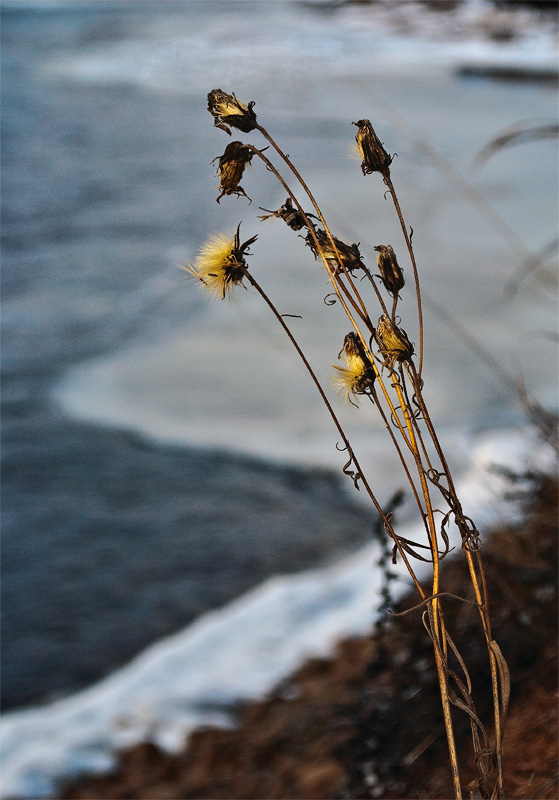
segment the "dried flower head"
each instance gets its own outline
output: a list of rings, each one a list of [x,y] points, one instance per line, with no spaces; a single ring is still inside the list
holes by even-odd
[[[256,116],[253,111],[254,101],[249,102],[248,106],[239,101],[236,97],[234,93],[228,94],[219,89],[215,89],[208,93],[208,110],[212,115],[214,119],[214,125],[231,135],[230,126],[247,133],[255,129],[257,124],[256,120]]]
[[[365,268],[360,253],[358,244],[349,245],[335,237],[331,238],[323,229],[314,229],[317,242],[310,231],[305,238],[306,243],[311,249],[316,259],[323,257],[328,263],[335,275],[339,275],[342,271],[342,264],[346,271],[350,273],[357,269]]]
[[[213,159],[212,164],[217,160],[219,161],[216,173],[220,175],[220,186],[216,187],[221,190],[217,200],[218,204],[222,196],[234,194],[238,196],[242,195],[252,202],[240,184],[244,171],[245,166],[250,163],[255,151],[238,141],[235,141],[228,144],[223,155]]]
[[[392,161],[393,157],[387,153],[377,136],[369,120],[364,119],[351,123],[359,128],[355,138],[362,158],[361,168],[364,175],[379,172],[385,176],[389,176],[390,172],[389,168]]]
[[[390,318],[387,314],[383,314],[378,321],[378,326],[376,330],[375,337],[381,353],[385,358],[385,364],[392,369],[396,361],[402,362],[410,359],[414,351],[413,345],[409,340],[405,331],[397,326]]]
[[[372,363],[356,333],[350,332],[344,339],[344,345],[338,356],[339,359],[343,353],[346,366],[342,367],[336,365],[332,365],[337,371],[331,381],[345,392],[346,399],[353,403],[350,396],[369,393],[373,386],[376,376]]]
[[[215,234],[203,245],[193,265],[185,266],[186,271],[193,275],[202,282],[210,294],[222,299],[230,295],[233,287],[242,283],[246,267],[245,255],[247,255],[249,246],[256,240],[257,236],[252,237],[241,245],[239,236],[240,228],[240,223],[232,240],[222,234]]]
[[[377,261],[383,283],[388,292],[395,298],[406,283],[403,275],[403,271],[398,264],[393,248],[389,245],[380,245],[373,248],[379,253]]]
[[[290,228],[295,231],[298,231],[307,226],[303,215],[298,209],[293,207],[291,198],[289,196],[279,210],[273,211],[263,208],[260,210],[267,211],[267,215],[260,215],[259,218],[265,220],[274,217],[283,219]],[[315,217],[313,214],[307,213],[307,218]]]

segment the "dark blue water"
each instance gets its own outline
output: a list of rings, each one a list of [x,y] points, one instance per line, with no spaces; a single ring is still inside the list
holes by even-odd
[[[149,27],[155,15],[180,13],[183,3],[80,3],[40,10],[24,4],[2,8],[3,339],[2,454],[3,467],[2,700],[6,709],[77,690],[124,663],[148,643],[175,631],[206,610],[219,606],[273,573],[300,569],[322,562],[370,538],[371,516],[348,502],[337,476],[325,472],[277,467],[229,455],[160,445],[126,433],[77,423],[64,417],[49,399],[53,384],[71,364],[116,349],[137,336],[156,338],[198,311],[199,293],[178,293],[159,280],[170,270],[169,251],[206,233],[205,217],[216,198],[208,167],[211,156],[206,129],[191,122],[200,99],[144,92],[125,82],[76,84],[45,69],[60,56],[100,43],[134,39]]]

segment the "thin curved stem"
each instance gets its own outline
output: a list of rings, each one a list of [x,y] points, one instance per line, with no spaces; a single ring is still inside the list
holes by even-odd
[[[303,362],[315,385],[344,443],[346,449],[357,471],[357,477],[362,483],[375,508],[383,520],[386,529],[394,541],[405,564],[413,583],[424,600],[426,596],[407,557],[392,528],[391,522],[383,510],[372,490],[363,472],[346,435],[315,373],[285,321],[263,289],[245,267],[244,272],[246,278],[264,300],[285,332]]]
[[[392,440],[392,442],[397,452],[403,467],[407,479],[410,486],[427,532],[427,525],[424,510],[418,492],[399,444],[383,408],[378,401],[378,396],[373,388],[371,394],[371,398],[376,405]]]
[[[491,673],[496,745],[495,755],[496,755],[500,796],[503,796],[502,739],[502,723],[499,696],[499,679],[496,658],[492,648],[492,639],[485,574],[480,554],[476,552],[477,570],[473,560],[473,555],[466,540],[464,546],[471,581],[475,596],[487,646]],[[422,413],[443,468],[443,472],[447,480],[452,510],[458,523],[464,518],[462,507],[458,498],[450,471],[423,398],[421,390],[421,382],[412,361],[411,368],[414,374],[409,376],[414,386],[417,401],[420,406]]]
[[[339,300],[357,332],[358,328],[357,324],[354,320],[340,291],[336,277],[323,251],[315,231],[314,226],[297,199],[279,172],[270,160],[259,150],[251,145],[247,145],[266,165],[269,170],[273,173],[287,193],[303,217],[306,225],[314,241],[318,253],[320,254],[325,267],[328,272]],[[342,284],[345,295],[362,321],[372,333],[374,329],[367,312],[362,301],[359,308],[354,298]],[[345,269],[343,262],[334,242],[332,242],[341,268]],[[313,204],[318,212],[320,211],[313,199]],[[278,147],[274,144],[275,148],[281,153]]]
[[[353,292],[356,298],[358,299],[364,314],[368,316],[366,307],[338,251],[336,244],[335,239],[331,233],[323,214],[308,186],[299,172],[288,157],[277,144],[273,138],[266,129],[257,124],[255,128],[259,131],[275,150],[295,176],[311,202],[329,238],[337,258],[340,268],[346,276]],[[333,282],[335,281],[335,276],[327,266]]]
[[[424,341],[423,324],[423,316],[420,284],[418,271],[410,235],[407,229],[399,203],[390,175],[387,172],[383,177],[384,181],[390,192],[402,230],[412,265],[414,275],[418,312],[419,336],[420,340],[419,349],[419,366],[418,370],[419,376],[421,376],[423,364]]]
[[[367,277],[372,285],[376,295],[378,302],[382,309],[384,314],[388,315],[388,310],[383,298],[373,276],[368,268],[364,264],[363,266],[364,272]]]
[[[447,677],[446,650],[446,632],[439,598],[440,586],[440,562],[435,521],[427,482],[415,436],[414,426],[397,376],[393,383],[394,388],[400,400],[400,404],[403,410],[413,455],[415,459],[424,499],[430,540],[433,569],[432,586],[432,599],[429,606],[435,646],[434,650],[446,732],[456,800],[460,800],[462,796],[455,740],[451,712]]]
[[[368,344],[346,303],[339,287],[346,288],[336,278],[323,252],[311,222],[298,200],[272,162],[259,150],[251,145],[247,146],[262,160],[279,181],[303,217],[316,245],[317,249],[330,276],[336,295],[366,351],[369,355],[378,381],[394,419],[406,443],[410,446],[402,424],[397,414],[373,357]],[[312,201],[313,205],[326,229],[326,224],[315,200],[296,169],[265,130],[259,127],[261,131],[294,172]],[[350,295],[350,301],[371,334],[375,332],[368,313],[363,314],[357,307]],[[344,266],[338,252],[338,257],[342,266]],[[343,294],[348,294],[346,289]]]

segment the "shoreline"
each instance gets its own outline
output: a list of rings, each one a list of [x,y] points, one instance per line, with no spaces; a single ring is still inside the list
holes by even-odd
[[[382,599],[382,572],[379,562],[380,548],[372,540],[361,549],[326,568],[272,578],[226,606],[201,617],[185,629],[150,646],[126,666],[82,692],[47,706],[6,715],[3,724],[4,797],[48,797],[57,781],[92,770],[110,771],[116,752],[148,739],[167,752],[178,752],[191,732],[209,725],[230,726],[230,713],[245,702],[258,702],[309,658],[328,659],[338,641],[369,632]],[[523,476],[515,487],[521,494],[529,489],[528,474],[552,475],[555,463],[551,449],[536,443],[534,436],[490,437],[477,444],[469,469],[459,484],[459,493],[467,513],[472,513],[483,536],[499,523],[514,526],[522,518],[519,497],[504,499],[511,489],[509,474]],[[404,577],[404,583],[395,582],[395,599],[405,594],[410,581]],[[402,522],[401,534],[414,540],[417,533]]]
[[[385,619],[371,635],[341,641],[333,658],[309,660],[264,700],[240,707],[235,729],[204,728],[191,735],[185,752],[168,756],[147,740],[120,755],[117,769],[106,777],[80,779],[66,786],[57,796],[60,800],[138,798],[340,798],[448,798],[452,794],[447,765],[446,742],[442,733],[436,682],[430,662],[430,644],[417,614]],[[494,635],[511,666],[512,694],[504,745],[505,781],[509,798],[555,798],[557,789],[557,582],[557,481],[547,478],[536,492],[523,524],[494,531],[485,541],[484,556],[490,589]],[[462,561],[453,560],[446,563],[443,575],[459,594],[468,585]],[[456,729],[459,752],[466,752],[470,738],[469,723],[459,716]],[[475,687],[476,671],[486,669],[484,647],[468,653]],[[397,613],[414,606],[418,598],[410,594],[394,606]],[[471,756],[463,760],[464,784],[474,776]],[[491,701],[489,695],[480,694],[478,708],[486,716]],[[462,629],[467,635],[469,620],[463,614]]]

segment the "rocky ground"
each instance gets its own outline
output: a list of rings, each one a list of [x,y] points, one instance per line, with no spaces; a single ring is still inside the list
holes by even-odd
[[[61,798],[289,798],[449,798],[454,796],[449,778],[448,759],[430,641],[421,622],[420,610],[395,618],[388,618],[371,637],[341,642],[333,659],[309,661],[267,700],[240,708],[236,730],[205,729],[193,734],[184,753],[172,758],[146,742],[121,755],[117,770],[107,778],[85,779],[64,789]],[[507,798],[558,798],[557,610],[557,484],[547,480],[538,486],[522,527],[494,531],[483,549],[495,636],[511,669],[512,691],[504,745],[505,782]],[[476,692],[476,707],[481,718],[490,719],[491,707],[485,646],[477,637],[477,616],[470,605],[457,604],[446,612],[458,640],[471,643],[464,654]],[[457,749],[462,766],[464,788],[474,776],[470,726],[465,713],[456,717]],[[455,593],[469,597],[468,580],[462,559],[445,562],[444,581]],[[413,607],[419,597],[408,596],[394,608],[399,611]]]

